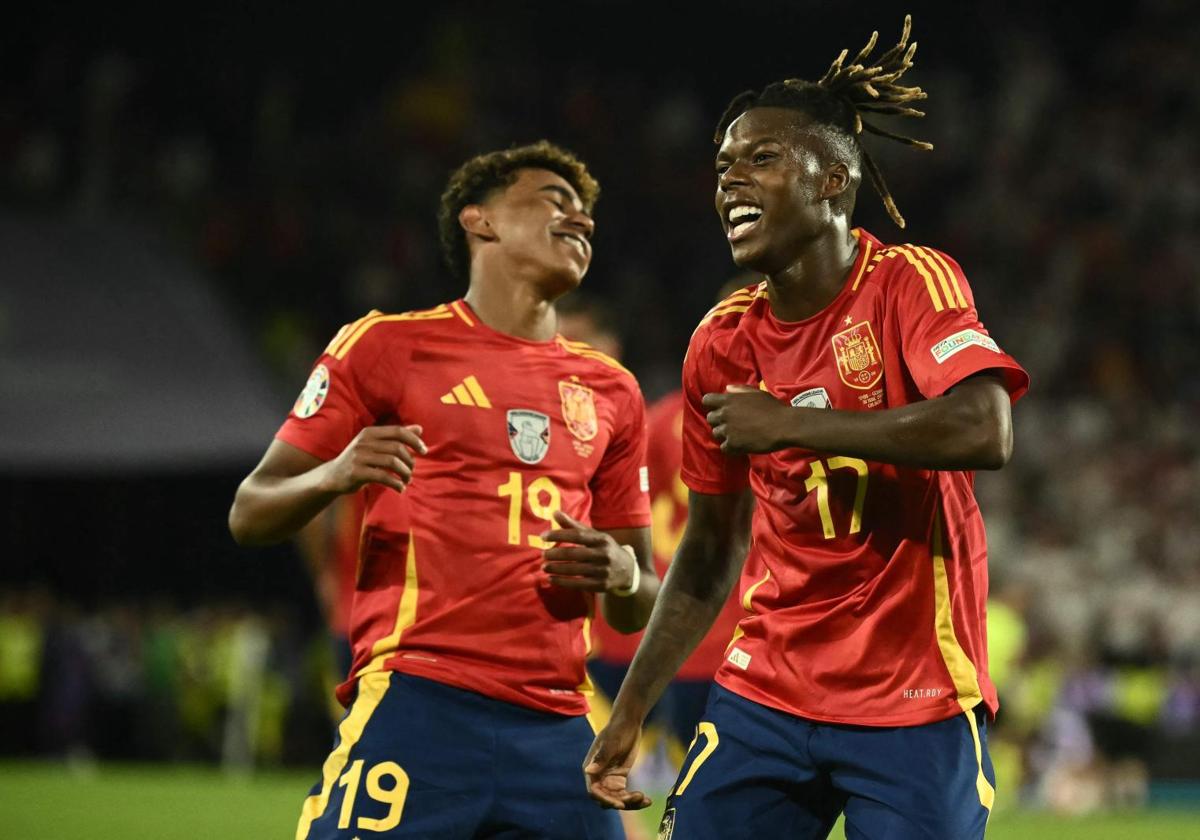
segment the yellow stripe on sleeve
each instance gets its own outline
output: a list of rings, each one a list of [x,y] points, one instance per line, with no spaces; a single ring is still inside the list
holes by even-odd
[[[325,349],[326,354],[333,355],[336,351],[342,341],[344,340],[366,322],[383,314],[378,310],[371,310],[368,314],[348,324],[342,326],[334,337]]]
[[[922,246],[912,246],[914,252],[923,259],[927,266],[929,266],[937,277],[947,306],[952,309],[957,307],[950,284],[940,265],[932,260],[928,251]]]
[[[914,267],[924,280],[928,292],[934,305],[935,311],[941,312],[945,309],[939,296],[932,276],[921,260],[902,246],[898,246],[894,249],[905,257],[910,264]]]
[[[962,292],[956,273],[946,261],[942,254],[932,249],[926,249],[934,261],[942,266],[954,289],[955,298],[960,308],[966,309],[968,305]]]
[[[451,319],[456,315],[444,304],[429,310],[411,312],[394,315],[379,315],[362,320],[359,324],[338,347],[330,354],[339,359],[344,358],[358,341],[373,327],[381,323],[390,322]]]

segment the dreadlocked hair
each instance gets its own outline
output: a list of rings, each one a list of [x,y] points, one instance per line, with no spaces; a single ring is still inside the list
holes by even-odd
[[[892,220],[902,229],[906,223],[894,201],[879,168],[862,143],[861,136],[864,131],[924,150],[933,149],[932,144],[885,130],[864,119],[864,115],[923,117],[925,113],[906,104],[928,97],[919,86],[907,87],[896,83],[913,64],[917,42],[908,43],[911,30],[911,15],[906,15],[899,43],[876,58],[870,58],[878,39],[878,32],[873,32],[867,43],[847,65],[848,50],[843,49],[820,80],[813,82],[796,78],[768,84],[761,92],[745,91],[734,98],[720,118],[713,141],[720,144],[728,127],[745,112],[756,107],[785,107],[805,112],[816,124],[831,128],[851,141],[869,174],[873,184]]]

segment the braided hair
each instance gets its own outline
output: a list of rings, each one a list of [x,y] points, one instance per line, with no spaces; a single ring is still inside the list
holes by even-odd
[[[912,65],[918,42],[908,43],[911,30],[911,15],[906,15],[901,36],[897,44],[875,59],[870,58],[878,40],[878,32],[873,32],[867,43],[847,65],[848,50],[843,49],[820,80],[815,82],[799,79],[790,79],[769,84],[761,92],[745,91],[734,98],[719,119],[713,142],[720,144],[728,127],[742,114],[755,107],[783,107],[803,111],[817,125],[829,128],[849,142],[864,164],[891,218],[902,229],[906,225],[887,187],[881,172],[861,141],[863,131],[925,150],[932,149],[932,144],[888,131],[869,122],[863,117],[875,114],[912,117],[924,117],[925,113],[906,104],[926,98],[927,94],[918,86],[906,87],[896,83]]]

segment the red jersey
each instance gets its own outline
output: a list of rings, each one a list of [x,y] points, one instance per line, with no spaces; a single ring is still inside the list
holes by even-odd
[[[739,588],[751,614],[740,623],[716,682],[747,698],[812,720],[861,725],[916,725],[948,718],[982,701],[994,712],[997,695],[987,673],[985,614],[987,579],[984,527],[973,491],[973,473],[909,468],[793,448],[748,458],[724,456],[713,438],[701,397],[735,383],[755,385],[796,406],[857,411],[884,410],[939,396],[971,374],[990,369],[1002,375],[1012,400],[1025,392],[1029,378],[1015,360],[1001,351],[980,322],[966,278],[955,261],[930,247],[885,245],[857,229],[859,253],[840,293],[824,310],[800,322],[780,322],[771,313],[766,282],[737,292],[709,312],[693,335],[684,367],[685,399],[683,481],[694,491],[716,495],[741,491],[749,483],[757,500],[752,546]]]
[[[648,460],[652,523],[653,552],[659,579],[663,578],[679,543],[686,525],[688,509],[688,491],[680,476],[684,403],[682,392],[678,391],[664,397],[648,409]],[[711,680],[720,665],[735,628],[744,614],[736,591],[716,619],[712,628],[681,667],[676,677],[683,680]],[[620,634],[599,617],[592,627],[596,655],[604,661],[626,664],[631,662],[643,633]]]
[[[421,424],[428,453],[418,457],[413,481],[402,495],[381,485],[369,484],[350,630],[354,661],[351,678],[338,689],[339,700],[348,704],[356,677],[379,670],[399,670],[539,710],[576,715],[588,712],[584,663],[594,595],[551,585],[541,569],[544,531],[554,527],[553,514],[559,509],[600,529],[646,527],[649,523],[645,465],[645,409],[636,381],[621,365],[583,344],[562,339],[527,341],[490,330],[462,299],[426,311],[392,315],[373,314],[342,329],[326,349],[278,437],[324,461],[337,456],[363,427],[384,424]]]

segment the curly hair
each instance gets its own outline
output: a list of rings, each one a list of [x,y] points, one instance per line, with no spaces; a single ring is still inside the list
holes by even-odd
[[[470,256],[465,233],[457,218],[464,207],[485,201],[494,191],[506,188],[514,183],[523,169],[544,169],[560,176],[569,183],[579,196],[585,211],[591,214],[600,192],[599,184],[588,171],[586,165],[569,151],[544,139],[532,144],[486,153],[469,159],[452,174],[441,197],[438,216],[440,241],[445,261],[453,275],[462,280],[468,279]]]
[[[867,43],[849,63],[845,64],[849,50],[842,50],[821,79],[815,82],[798,79],[789,79],[769,84],[761,92],[745,91],[732,100],[718,122],[713,142],[720,145],[726,130],[740,115],[754,107],[784,107],[801,111],[809,116],[814,124],[832,130],[835,136],[846,143],[856,159],[861,158],[891,218],[902,229],[906,224],[886,185],[882,173],[860,140],[864,131],[923,150],[932,149],[932,144],[885,130],[864,119],[864,115],[884,115],[921,118],[925,114],[907,103],[927,98],[921,87],[897,85],[897,80],[912,67],[917,42],[909,43],[911,16],[906,15],[899,43],[876,58],[870,58],[878,39],[878,32],[873,32]]]

